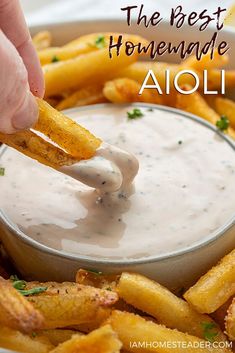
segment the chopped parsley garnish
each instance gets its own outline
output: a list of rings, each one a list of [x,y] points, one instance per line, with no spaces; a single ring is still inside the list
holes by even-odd
[[[148,108],[147,111],[149,112],[153,112],[155,110],[152,108]]]
[[[201,325],[203,329],[203,331],[204,339],[212,343],[215,341],[215,338],[218,334],[218,332],[216,324],[212,322],[202,322]]]
[[[180,145],[184,142],[181,140],[179,140],[178,143]]]
[[[92,269],[90,269],[85,271],[92,273],[96,275],[100,275],[104,274],[100,271]]]
[[[59,58],[57,56],[53,56],[51,62],[54,63],[59,61]]]
[[[131,120],[140,118],[144,116],[143,112],[139,109],[138,108],[134,108],[132,111],[128,112],[127,113],[128,120]]]
[[[0,168],[0,176],[4,176],[5,174],[5,168],[1,167]]]
[[[9,278],[11,279],[13,283],[12,284],[15,289],[24,296],[26,296],[38,294],[43,292],[47,290],[47,287],[37,287],[30,289],[29,290],[25,289],[27,284],[26,283],[24,280],[19,280],[17,276],[15,275],[14,275]]]
[[[104,35],[100,35],[96,38],[95,42],[95,46],[100,49],[104,48],[106,44]]]
[[[227,117],[223,115],[216,123],[216,127],[217,126],[219,130],[224,131],[226,131],[229,127],[230,123],[228,118]]]

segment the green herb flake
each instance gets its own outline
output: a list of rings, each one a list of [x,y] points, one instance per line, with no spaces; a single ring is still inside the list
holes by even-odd
[[[179,140],[178,143],[180,145],[182,145],[183,141],[181,140]]]
[[[58,57],[57,56],[53,56],[51,61],[52,63],[56,63],[56,62],[60,61]]]
[[[10,275],[10,279],[13,283],[12,284],[15,289],[24,296],[26,296],[38,294],[43,292],[47,290],[47,287],[37,287],[27,290],[25,289],[27,284],[26,283],[24,280],[19,280],[19,279],[16,275],[12,275],[11,277]]]
[[[1,167],[0,168],[0,176],[4,176],[5,174],[5,168]]]
[[[139,109],[138,108],[134,108],[132,111],[128,112],[127,113],[128,120],[131,120],[138,119],[144,116],[143,112]]]
[[[225,131],[228,130],[230,124],[229,119],[225,116],[223,115],[216,123],[217,128],[221,131]]]
[[[23,280],[17,280],[13,282],[13,287],[19,291],[24,290],[26,286],[26,282]]]
[[[96,38],[95,42],[95,46],[100,49],[104,48],[106,44],[104,35],[100,35]]]
[[[147,111],[150,112],[154,112],[154,109],[152,108],[148,108]]]
[[[85,270],[88,272],[99,276],[103,274],[102,272],[94,269],[88,269],[90,270]]]
[[[31,336],[33,337],[31,338],[35,338],[37,335],[37,333],[36,332],[32,332]]]
[[[217,325],[215,323],[211,322],[202,322],[201,325],[203,329],[203,331],[204,339],[212,343],[215,341],[216,336],[218,336],[218,334]]]

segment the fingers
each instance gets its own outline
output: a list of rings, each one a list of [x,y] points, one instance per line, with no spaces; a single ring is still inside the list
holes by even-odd
[[[0,0],[0,26],[1,30],[5,33],[6,37],[12,42],[17,49],[23,60],[26,68],[28,72],[28,77],[30,88],[33,94],[39,97],[42,97],[44,93],[44,80],[43,75],[38,57],[35,49],[32,42],[20,5],[19,0]]]
[[[17,51],[11,42],[7,39],[2,31],[0,31],[0,55],[1,59],[0,72],[0,131],[4,133],[13,133],[19,129],[25,129],[30,127],[36,122],[38,115],[38,109],[36,101],[29,88],[27,71],[23,62]]]

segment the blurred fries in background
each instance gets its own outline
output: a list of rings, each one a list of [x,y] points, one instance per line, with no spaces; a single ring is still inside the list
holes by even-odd
[[[117,42],[119,34],[110,32],[104,33],[93,33],[82,36],[60,47],[53,47],[50,33],[46,31],[37,34],[33,39],[43,68],[46,85],[46,100],[54,107],[59,110],[105,102],[120,103],[142,102],[165,105],[187,111],[199,116],[215,125],[222,116],[226,116],[229,123],[229,128],[223,131],[235,139],[235,115],[234,110],[235,102],[217,94],[209,95],[204,95],[202,91],[204,80],[204,70],[208,70],[208,78],[207,82],[208,90],[219,90],[221,86],[221,68],[225,68],[230,59],[228,55],[221,56],[215,51],[213,60],[205,54],[199,62],[194,55],[177,64],[147,61],[148,50],[142,53],[129,56],[121,49],[119,57],[114,54],[111,61],[109,57],[108,48],[110,35]],[[193,70],[198,77],[200,82],[199,91],[189,96],[180,98],[178,93],[174,87],[174,78],[181,70]],[[156,89],[145,89],[141,96],[139,92],[142,84],[149,70],[152,70],[164,94],[160,94]],[[179,77],[178,83],[181,88],[193,87],[195,83],[195,77],[189,74],[184,74]],[[235,88],[235,70],[225,70],[226,89]],[[144,38],[131,34],[122,34],[124,41],[130,41],[135,44],[140,42],[147,47],[149,42]],[[170,94],[164,92],[166,85],[166,77],[165,70],[169,70]],[[147,84],[153,84],[151,77]]]

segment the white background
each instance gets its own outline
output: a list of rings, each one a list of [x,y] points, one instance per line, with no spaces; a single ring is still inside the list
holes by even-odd
[[[196,11],[202,10],[206,8],[211,11],[216,10],[217,6],[228,7],[235,1],[231,0],[181,0],[177,1],[171,0],[21,0],[28,24],[35,24],[72,19],[97,18],[123,17],[123,13],[119,9],[128,5],[135,5],[144,3],[147,13],[152,13],[155,11],[160,11],[164,17],[168,16],[172,7],[176,7],[179,4],[183,6],[186,12],[195,10]]]

